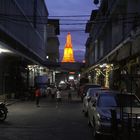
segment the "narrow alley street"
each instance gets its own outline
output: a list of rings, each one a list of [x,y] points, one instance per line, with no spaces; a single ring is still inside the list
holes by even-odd
[[[56,0],[55,2],[52,0],[0,0],[0,140],[96,140],[139,140],[140,138],[140,0],[66,0]],[[62,101],[61,98],[61,90],[62,92]]]
[[[70,102],[68,102],[66,93],[63,93],[63,98],[62,102],[57,105],[56,101],[52,101],[51,99],[46,98],[42,98],[40,101],[40,107],[36,107],[35,102],[36,101],[24,101],[18,102],[7,107],[9,111],[8,116],[5,122],[0,124],[0,139],[3,140],[92,140],[93,138],[91,133],[87,124],[87,119],[83,116],[82,111],[82,104],[79,98],[72,99],[74,100]]]

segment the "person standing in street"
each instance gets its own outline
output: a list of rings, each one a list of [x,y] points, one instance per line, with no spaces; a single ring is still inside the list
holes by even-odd
[[[47,96],[51,96],[51,87],[49,85],[47,88],[46,94]]]
[[[57,102],[61,102],[61,91],[58,87],[56,94],[56,98]]]
[[[54,85],[51,89],[51,95],[53,101],[55,98],[56,93],[57,89]]]
[[[68,101],[70,102],[72,99],[72,89],[71,86],[68,92]]]
[[[62,100],[61,95],[61,90],[62,89],[58,88],[56,94],[56,99],[57,105],[56,103],[56,108],[58,108],[59,102],[63,101]]]
[[[41,92],[39,88],[40,87],[36,87],[35,94],[36,102],[36,106],[39,107],[40,107],[39,104],[40,99],[41,95]]]

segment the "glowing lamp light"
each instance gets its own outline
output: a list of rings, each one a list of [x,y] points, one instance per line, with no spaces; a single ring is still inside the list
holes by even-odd
[[[83,60],[82,63],[85,63],[87,61]]]
[[[64,84],[65,83],[62,79],[62,81],[60,81],[60,84]]]
[[[74,76],[69,76],[69,80],[74,80]]]
[[[75,74],[75,72],[69,72],[69,74]]]
[[[12,51],[9,50],[0,48],[0,53],[8,53]]]
[[[107,64],[105,63],[101,65],[98,67],[103,68],[107,66]]]
[[[46,56],[46,59],[49,59],[49,56]]]

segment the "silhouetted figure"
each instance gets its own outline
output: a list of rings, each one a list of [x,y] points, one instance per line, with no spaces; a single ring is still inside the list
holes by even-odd
[[[61,102],[62,98],[61,100],[61,90],[58,88],[56,92],[56,98],[57,102]]]
[[[41,95],[41,93],[39,87],[36,87],[35,92],[36,103],[37,107],[39,107],[39,103]]]
[[[72,99],[72,88],[70,86],[70,90],[68,92],[68,101],[70,102]]]
[[[52,99],[55,99],[56,92],[57,90],[55,86],[51,88],[51,95]]]

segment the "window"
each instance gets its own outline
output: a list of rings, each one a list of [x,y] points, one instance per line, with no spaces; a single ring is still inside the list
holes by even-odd
[[[130,106],[135,107],[140,107],[140,103],[136,96],[134,95],[122,94],[120,94],[116,96],[116,98],[118,106],[128,107],[132,107]]]
[[[99,108],[100,107],[112,107],[117,106],[115,96],[114,95],[110,95],[107,93],[103,95],[100,95],[98,103]],[[108,94],[108,95],[107,96],[107,94]]]

